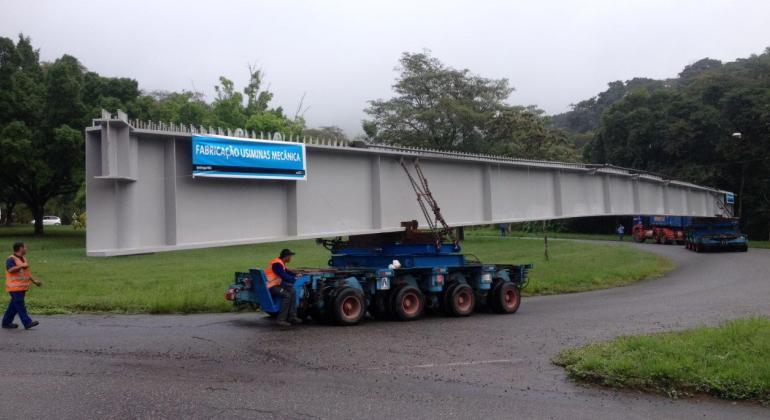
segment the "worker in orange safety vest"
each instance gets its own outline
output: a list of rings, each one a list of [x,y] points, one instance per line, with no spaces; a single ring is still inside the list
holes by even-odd
[[[286,268],[286,264],[290,262],[294,253],[288,249],[283,249],[278,257],[271,260],[265,271],[265,275],[267,280],[267,287],[273,297],[277,299],[281,299],[281,308],[276,320],[277,325],[285,327],[291,324],[297,324],[302,323],[302,320],[296,316],[296,294],[293,285],[296,280],[296,274]]]
[[[30,284],[33,283],[39,287],[42,286],[42,282],[31,275],[29,265],[26,259],[27,247],[23,242],[17,242],[13,244],[13,254],[6,260],[5,277],[5,291],[10,294],[11,300],[7,309],[2,319],[2,328],[9,329],[18,328],[17,324],[13,323],[15,316],[18,315],[25,329],[29,329],[39,324],[39,322],[33,320],[28,316],[24,300]]]

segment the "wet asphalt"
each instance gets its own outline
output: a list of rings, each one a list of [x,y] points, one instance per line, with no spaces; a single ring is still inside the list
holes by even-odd
[[[752,250],[747,253],[696,254],[678,246],[634,245],[672,257],[679,266],[667,276],[626,287],[586,293],[524,298],[519,312],[513,315],[476,314],[464,319],[432,317],[409,323],[368,321],[357,327],[303,325],[287,331],[274,328],[270,320],[254,313],[172,316],[83,315],[38,317],[42,324],[34,330],[0,330],[0,418],[357,418],[474,418],[527,419],[770,418],[770,409],[756,404],[726,402],[708,398],[670,399],[664,396],[619,391],[575,384],[567,379],[563,369],[549,362],[561,349],[621,335],[676,330],[751,315],[770,315],[770,250]]]

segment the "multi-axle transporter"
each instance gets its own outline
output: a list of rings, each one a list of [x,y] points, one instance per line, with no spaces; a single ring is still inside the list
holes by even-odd
[[[515,313],[519,308],[522,288],[527,285],[527,274],[532,265],[486,264],[462,254],[458,243],[435,243],[431,234],[416,230],[416,222],[410,222],[403,232],[392,234],[355,236],[344,242],[340,239],[319,241],[332,251],[328,268],[300,270],[295,286],[298,316],[322,322],[333,322],[345,325],[357,324],[368,313],[375,318],[408,321],[420,318],[425,312],[440,313],[452,316],[469,316],[474,310],[501,313]],[[280,301],[276,301],[267,290],[264,271],[252,268],[248,273],[236,273],[234,282],[225,295],[238,307],[249,306],[274,316],[280,311]]]

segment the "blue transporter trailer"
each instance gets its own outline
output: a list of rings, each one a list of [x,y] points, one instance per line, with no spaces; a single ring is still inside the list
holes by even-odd
[[[299,270],[300,275],[295,285],[298,313],[301,318],[347,325],[358,324],[367,313],[376,318],[408,321],[417,319],[427,312],[442,313],[451,316],[467,316],[476,311],[500,313],[515,313],[520,306],[521,290],[527,285],[527,274],[533,265],[486,264],[462,254],[458,243],[435,242],[432,235],[416,230],[416,222],[410,222],[405,231],[393,234],[355,236],[346,241],[339,239],[318,241],[332,252],[328,268]],[[280,309],[280,302],[276,302],[267,290],[264,270],[253,269],[246,273],[236,273],[235,281],[225,294],[238,307],[258,308],[274,317]]]
[[[685,230],[685,244],[687,249],[697,252],[712,251],[739,251],[744,252],[748,251],[748,240],[746,235],[741,233],[737,218],[694,218],[692,222]]]

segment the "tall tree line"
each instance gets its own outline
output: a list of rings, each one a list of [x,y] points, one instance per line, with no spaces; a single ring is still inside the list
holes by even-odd
[[[721,188],[738,194],[735,211],[740,217],[743,228],[753,238],[767,239],[770,234],[770,48],[763,53],[726,63],[706,58],[686,67],[676,78],[663,81],[647,81],[641,84],[617,82],[596,98],[576,105],[572,111],[560,117],[575,133],[584,128],[583,121],[589,120],[590,139],[583,149],[584,159],[589,162],[606,163],[656,172],[670,177]],[[611,101],[602,101],[602,97],[618,88],[618,83],[622,84],[623,95]]]

